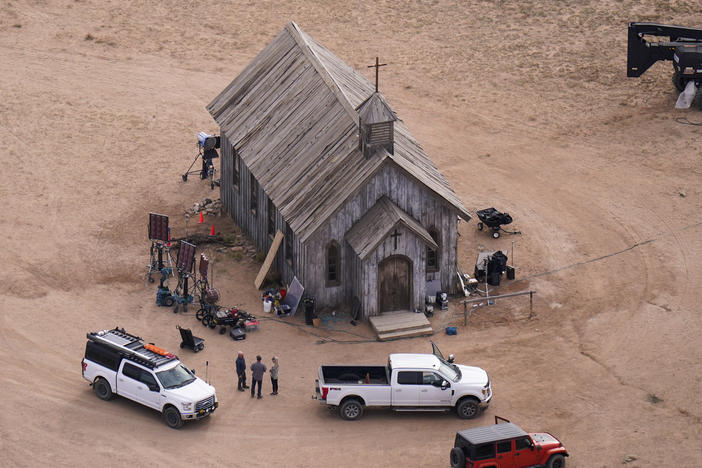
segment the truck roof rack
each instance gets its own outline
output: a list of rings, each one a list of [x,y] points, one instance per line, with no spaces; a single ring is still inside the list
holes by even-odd
[[[133,361],[152,369],[177,359],[176,355],[161,350],[153,346],[145,345],[142,338],[128,333],[123,329],[117,327],[111,330],[104,330],[96,332],[87,333],[87,338],[93,342],[105,345],[116,351],[125,358]]]

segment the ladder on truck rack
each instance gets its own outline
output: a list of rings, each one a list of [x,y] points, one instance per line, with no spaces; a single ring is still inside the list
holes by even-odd
[[[177,359],[177,357],[171,353],[163,352],[155,352],[145,346],[149,346],[153,349],[159,350],[161,349],[148,345],[144,345],[142,338],[128,333],[123,329],[116,328],[111,330],[104,330],[97,332],[88,333],[87,338],[91,341],[105,345],[120,353],[125,358],[143,365],[152,369]]]

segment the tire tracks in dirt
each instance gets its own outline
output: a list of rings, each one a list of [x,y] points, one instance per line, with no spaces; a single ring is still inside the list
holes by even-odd
[[[595,258],[588,259],[546,271],[534,274],[515,280],[515,283],[526,281],[536,278],[549,275],[581,266],[597,262],[626,253],[633,250],[658,241],[664,233],[662,232],[659,236],[635,243],[624,249],[608,253]],[[702,221],[686,226],[680,229],[680,232],[702,226]],[[685,264],[686,275],[689,279],[689,272],[687,268],[687,264]]]

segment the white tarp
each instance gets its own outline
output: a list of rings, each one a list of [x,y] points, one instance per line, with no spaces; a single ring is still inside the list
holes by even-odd
[[[676,102],[675,107],[677,109],[687,109],[691,106],[696,94],[697,90],[694,80],[688,81],[684,90],[680,94]]]

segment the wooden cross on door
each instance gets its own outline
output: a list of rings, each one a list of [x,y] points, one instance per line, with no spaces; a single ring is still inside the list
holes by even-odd
[[[395,251],[397,249],[397,245],[398,237],[402,235],[402,234],[397,231],[397,229],[395,229],[391,236],[393,238],[394,242],[394,247]]]

